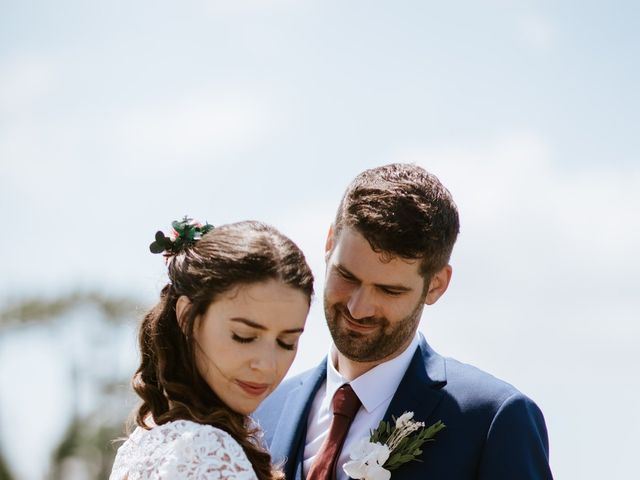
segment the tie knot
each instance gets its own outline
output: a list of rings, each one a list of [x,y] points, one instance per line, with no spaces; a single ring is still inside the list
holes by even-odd
[[[335,393],[332,401],[333,411],[334,415],[341,415],[350,419],[354,418],[361,404],[360,400],[349,384],[344,384]]]

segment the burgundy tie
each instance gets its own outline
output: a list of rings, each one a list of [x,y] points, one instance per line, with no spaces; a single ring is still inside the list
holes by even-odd
[[[323,443],[312,465],[306,478],[308,480],[336,480],[336,463],[349,428],[361,404],[359,399],[349,384],[344,384],[336,392],[332,401],[333,413],[333,417],[328,434]]]

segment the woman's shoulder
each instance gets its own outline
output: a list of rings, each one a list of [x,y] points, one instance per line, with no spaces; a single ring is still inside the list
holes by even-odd
[[[183,437],[192,438],[198,438],[202,437],[209,438],[218,438],[237,443],[229,433],[219,428],[206,424],[202,424],[188,420],[175,420],[159,425],[155,425],[150,429],[146,431],[147,435],[158,437],[162,439],[171,440]]]
[[[210,425],[202,424],[186,420],[176,420],[162,425],[151,430],[159,429],[154,433],[169,441],[180,442],[187,441],[195,445],[202,446],[201,454],[206,449],[212,450],[218,448],[223,448],[228,451],[236,451],[238,456],[246,457],[242,448],[233,436],[224,430]]]
[[[225,458],[230,455],[232,459],[247,458],[240,444],[227,432],[216,427],[187,420],[175,420],[152,428],[147,433],[153,443],[158,443],[171,445],[173,450],[187,456],[205,459],[215,459],[219,454]],[[182,451],[181,446],[187,449]]]
[[[148,430],[138,427],[120,449],[127,447],[128,453],[129,479],[202,478],[200,477],[216,474],[216,478],[227,479],[255,479],[255,474],[249,461],[241,446],[228,432],[210,425],[205,425],[186,420],[177,420],[155,426]],[[145,475],[145,469],[149,474]]]

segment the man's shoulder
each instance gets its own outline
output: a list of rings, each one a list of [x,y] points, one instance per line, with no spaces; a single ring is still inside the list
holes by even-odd
[[[308,395],[315,391],[315,386],[324,372],[321,366],[310,369],[285,380],[262,402],[254,414],[254,417],[266,421],[275,417],[279,417],[281,411],[288,402],[296,399],[293,397],[300,388],[304,386],[305,395],[298,400],[305,403],[308,401]]]
[[[281,403],[294,391],[311,379],[317,371],[317,367],[298,374],[283,381],[265,400],[262,404],[276,404]]]
[[[311,400],[311,395],[323,372],[322,367],[317,367],[296,375],[282,382],[260,405],[252,415],[253,419],[259,424],[264,432],[266,444],[271,445],[273,436],[282,432],[275,432],[284,415],[291,421],[286,422],[288,426],[296,427],[308,404]]]
[[[478,458],[476,468],[481,478],[529,478],[552,479],[548,462],[549,442],[544,416],[538,405],[529,397],[513,385],[476,367],[450,358],[445,358],[447,382],[443,388],[444,396],[440,412],[443,420],[451,432],[464,431],[464,441],[474,445],[481,445],[482,456]],[[457,445],[456,452],[461,450],[464,445]]]
[[[513,385],[475,366],[454,359],[446,357],[445,361],[447,381],[444,391],[456,399],[462,409],[469,408],[488,408],[492,410],[498,409],[507,402],[512,402],[517,399],[526,403],[533,402],[530,398]]]
[[[462,362],[454,358],[441,355],[425,342],[427,341],[422,336],[420,346],[420,352],[428,380],[432,385],[457,398],[479,401],[499,401],[521,393],[515,386],[473,365]],[[409,370],[414,377],[422,378],[422,369],[414,364]]]

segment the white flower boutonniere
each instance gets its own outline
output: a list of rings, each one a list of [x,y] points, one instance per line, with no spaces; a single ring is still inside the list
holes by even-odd
[[[391,471],[410,461],[417,460],[418,456],[422,454],[421,446],[426,442],[434,440],[435,435],[445,427],[441,420],[426,428],[424,422],[417,422],[413,420],[414,412],[406,412],[398,418],[393,417],[395,425],[391,426],[389,422],[381,421],[377,428],[372,432],[369,439],[364,438],[356,443],[350,455],[351,460],[343,465],[343,469],[351,478],[359,480],[389,480]]]

